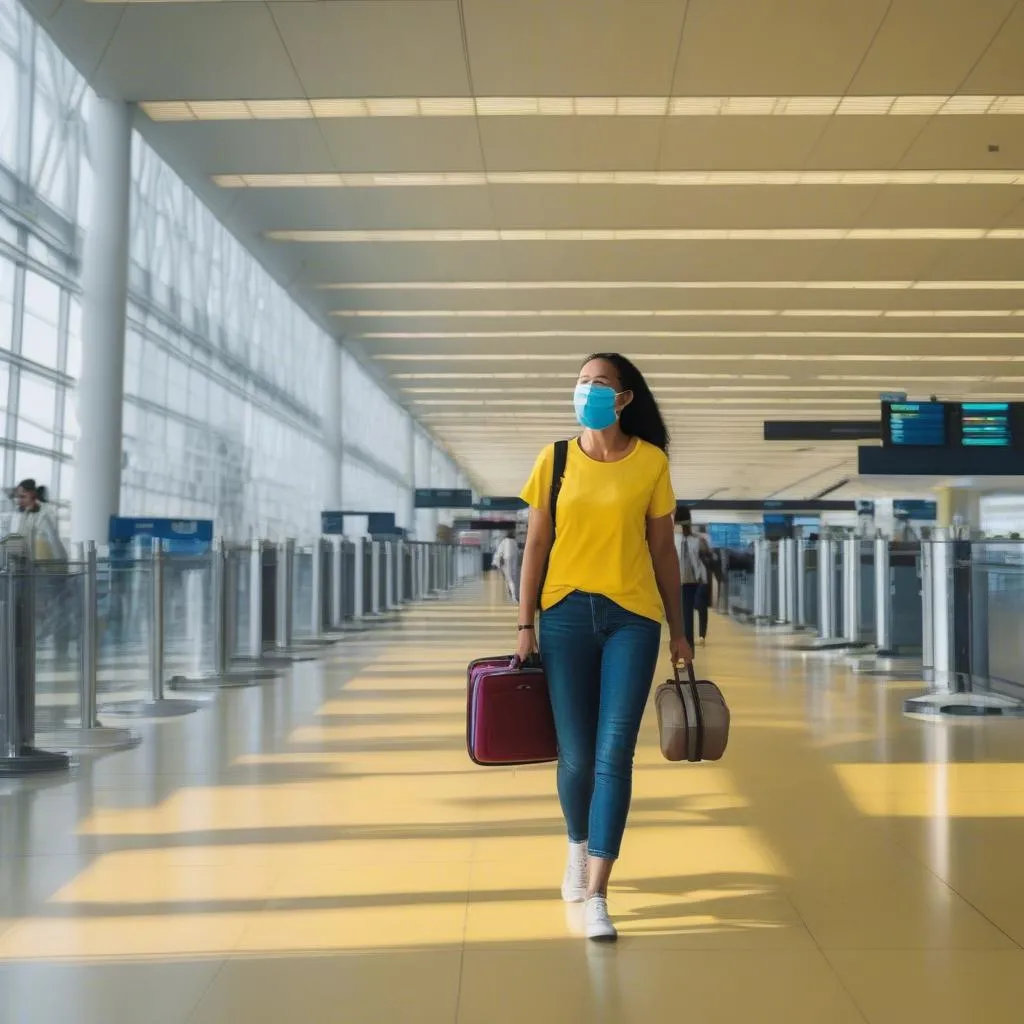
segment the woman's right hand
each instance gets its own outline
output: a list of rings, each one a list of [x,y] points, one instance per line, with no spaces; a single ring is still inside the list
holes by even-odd
[[[536,635],[536,631],[532,628],[518,631],[518,639],[516,652],[516,656],[521,664],[525,664],[529,659],[538,653],[538,647]]]

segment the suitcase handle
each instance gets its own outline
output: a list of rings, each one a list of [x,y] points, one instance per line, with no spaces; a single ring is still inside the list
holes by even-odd
[[[703,750],[704,725],[703,716],[695,672],[692,663],[686,663],[687,683],[691,692],[696,718],[696,741],[695,752],[696,760],[702,760]],[[682,681],[678,664],[673,666],[674,674],[674,685],[681,703],[686,707],[682,692]]]
[[[510,666],[513,671],[521,668],[530,669],[540,669],[542,665],[539,655],[533,654],[523,663],[517,654],[512,657]]]

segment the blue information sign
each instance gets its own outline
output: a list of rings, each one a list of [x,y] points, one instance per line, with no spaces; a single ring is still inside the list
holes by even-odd
[[[934,522],[937,517],[937,505],[936,501],[907,499],[907,500],[893,500],[893,514],[895,518],[913,520],[923,522]]]
[[[940,402],[903,402],[888,405],[888,442],[895,446],[941,447],[946,444],[946,405]]]
[[[709,542],[714,549],[738,550],[744,550],[755,540],[760,538],[763,532],[763,527],[759,524],[721,523],[711,523],[707,528]]]
[[[145,547],[154,539],[164,540],[166,551],[171,554],[201,554],[209,550],[213,539],[213,520],[128,517],[111,516],[109,528],[109,542],[113,545],[126,545],[134,541]]]
[[[1009,403],[994,402],[996,403],[961,403],[961,440],[964,447],[1010,447],[1012,438]]]

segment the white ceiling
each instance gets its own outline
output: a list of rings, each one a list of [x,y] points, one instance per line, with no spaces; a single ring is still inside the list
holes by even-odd
[[[325,317],[336,310],[377,313],[328,319],[490,493],[516,493],[542,443],[572,431],[571,387],[578,364],[591,349],[621,349],[651,374],[673,432],[673,477],[680,496],[810,496],[855,473],[855,445],[764,444],[760,438],[764,418],[877,418],[877,393],[1024,396],[1024,283],[1024,264],[1023,184],[844,184],[714,183],[433,184],[404,179],[342,187],[302,187],[299,179],[276,179],[273,187],[220,187],[213,176],[459,173],[639,171],[1024,171],[1024,30],[1024,3],[996,0],[387,0],[117,4],[36,0],[29,5],[100,93],[146,104],[179,103],[138,117],[147,138],[303,303]],[[600,97],[619,97],[618,114],[493,115],[494,100],[444,116],[312,116],[312,106],[203,108],[208,101],[387,99],[545,97],[540,109],[595,110]],[[498,231],[688,229],[687,239],[432,241],[269,238],[275,232],[454,230]],[[726,231],[824,230],[826,238],[722,238]],[[713,97],[733,102],[669,106],[666,97]],[[856,97],[887,97],[857,116]],[[746,97],[797,98],[766,107]],[[982,237],[933,238],[939,228]]]

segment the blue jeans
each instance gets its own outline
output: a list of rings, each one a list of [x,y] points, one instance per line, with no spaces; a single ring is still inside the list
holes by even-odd
[[[541,615],[540,629],[541,656],[547,676],[559,748],[557,777],[558,793],[571,842],[588,842],[590,856],[617,859],[631,799],[633,758],[639,729],[653,679],[660,647],[661,624],[629,612],[603,596],[575,592]]]

